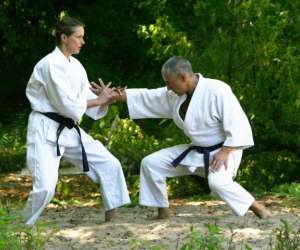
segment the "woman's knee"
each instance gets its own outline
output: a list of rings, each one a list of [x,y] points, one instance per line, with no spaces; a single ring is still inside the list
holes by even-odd
[[[156,161],[154,157],[151,155],[147,155],[149,156],[144,157],[141,162],[141,171],[146,172],[144,171],[148,172],[156,165]]]
[[[112,166],[110,167],[114,169],[114,171],[122,171],[122,167],[120,161],[116,158],[114,157],[110,160],[109,165]]]
[[[32,194],[33,194],[34,199],[35,203],[37,202],[41,204],[47,204],[51,201],[55,194],[55,188],[46,187],[35,190],[34,190]]]

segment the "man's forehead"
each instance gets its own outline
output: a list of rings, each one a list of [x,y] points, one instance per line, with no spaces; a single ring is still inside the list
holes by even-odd
[[[174,76],[170,74],[168,74],[167,73],[163,75],[164,80],[167,81],[173,81],[177,79],[179,77]]]

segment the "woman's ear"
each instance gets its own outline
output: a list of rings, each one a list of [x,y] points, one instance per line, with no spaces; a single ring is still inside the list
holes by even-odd
[[[61,38],[60,36],[62,42],[66,42],[67,38],[66,34],[61,34]]]

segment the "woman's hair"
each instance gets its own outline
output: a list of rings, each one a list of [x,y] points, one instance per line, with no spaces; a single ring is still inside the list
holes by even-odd
[[[56,40],[56,44],[59,45],[61,42],[61,35],[64,34],[67,36],[68,36],[72,35],[77,27],[83,27],[85,26],[82,22],[77,19],[70,17],[65,17],[59,21],[56,25],[56,27],[53,35],[54,35]]]

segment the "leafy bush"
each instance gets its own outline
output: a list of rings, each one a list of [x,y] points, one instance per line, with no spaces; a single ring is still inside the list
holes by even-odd
[[[97,121],[84,117],[80,125],[96,139],[100,140],[122,163],[126,177],[131,188],[131,183],[133,190],[130,190],[137,195],[138,191],[138,178],[130,178],[139,174],[140,162],[147,155],[160,149],[182,143],[188,143],[188,139],[183,134],[173,123],[168,120],[133,121],[128,119],[119,119],[120,106],[113,105],[110,109],[106,117]],[[266,151],[260,152],[251,150],[244,158],[238,172],[238,181],[248,189],[260,191],[270,190],[274,187],[284,183],[299,182],[298,167],[300,163],[300,159],[298,155],[288,150],[276,151]],[[11,124],[1,125],[0,136],[0,172],[6,172],[18,170],[25,166],[26,144],[26,128],[27,114],[19,114]],[[208,191],[206,180],[196,176],[188,176],[168,179],[170,196],[176,197],[199,194]],[[151,127],[147,127],[144,123],[148,124],[148,121]]]
[[[187,243],[185,243],[181,248],[180,246],[180,250],[204,250],[206,249],[213,250],[224,249],[222,248],[222,244],[224,241],[224,237],[221,235],[222,231],[217,225],[207,224],[204,226],[208,229],[208,233],[202,234],[192,228],[190,233],[187,238]]]
[[[0,123],[0,172],[7,172],[12,171],[19,170],[25,166],[26,143],[27,119],[27,114],[21,113],[17,114],[9,124],[4,125]]]
[[[295,154],[289,151],[283,150],[285,151],[271,151],[259,153],[254,154],[246,156],[242,163],[238,173],[238,180],[246,187],[251,190],[255,189],[259,191],[270,191],[275,186],[285,183],[289,183],[295,181],[299,181],[299,170],[300,158]]]
[[[6,208],[0,203],[0,249],[19,250],[34,250],[43,249],[45,241],[44,237],[41,235],[42,231],[40,227],[36,226],[35,228],[31,228],[23,224],[22,221],[18,215],[14,214],[12,209],[10,207],[10,211]]]
[[[208,185],[207,180],[199,176],[195,176],[193,175],[191,176],[184,176],[172,178],[168,179],[168,192],[170,196],[174,198],[175,197],[177,198],[182,197],[186,197],[210,192],[209,189]]]
[[[270,245],[272,250],[299,250],[300,248],[300,228],[298,224],[298,229],[292,226],[294,225],[287,222],[287,221],[282,219],[281,221],[282,223],[280,227],[275,229],[273,232],[274,236],[275,234],[276,239],[275,243],[271,242]],[[296,225],[295,223],[294,226]]]

